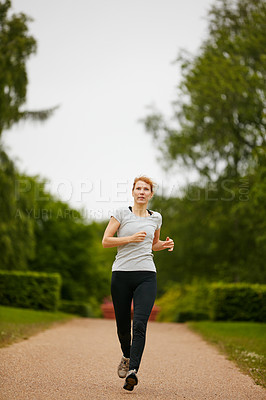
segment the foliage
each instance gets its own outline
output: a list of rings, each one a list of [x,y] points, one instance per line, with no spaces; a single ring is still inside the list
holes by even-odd
[[[26,69],[26,62],[30,56],[36,52],[36,40],[29,34],[28,23],[32,20],[23,13],[11,15],[10,17],[9,13],[11,6],[11,0],[0,1],[0,137],[3,130],[10,128],[12,125],[22,119],[44,120],[50,117],[57,107],[38,111],[27,111],[21,109],[26,100],[26,96],[28,80]]]
[[[189,285],[172,284],[160,298],[155,302],[162,308],[157,318],[158,321],[171,322],[183,322],[187,320],[203,320],[209,319],[209,286],[205,282]]]
[[[61,312],[68,313],[75,315],[74,314],[78,315],[82,317],[93,317],[94,315],[93,311],[90,305],[91,304],[86,303],[70,301],[65,300],[60,302],[60,306],[59,308]]]
[[[243,283],[230,284],[224,283],[207,283],[202,281],[187,285],[174,284],[168,288],[166,292],[157,300],[157,304],[162,308],[157,318],[159,321],[182,322],[189,320],[222,320],[251,321],[266,322],[266,316],[265,300],[266,292],[266,285],[251,284]]]
[[[212,320],[250,321],[266,322],[266,285],[253,285],[241,283],[235,284],[212,284],[210,287],[209,299],[210,303],[210,316]]]
[[[264,0],[235,0],[231,2],[224,0],[219,0],[212,8],[209,13],[209,32],[208,37],[202,45],[198,55],[191,57],[180,54],[178,60],[181,64],[182,80],[179,86],[178,100],[175,104],[173,122],[169,123],[159,112],[153,112],[144,119],[146,130],[152,134],[158,140],[165,159],[182,163],[188,167],[195,168],[204,176],[214,181],[220,176],[232,177],[246,174],[249,167],[256,167],[256,157],[261,151],[265,154],[265,135],[266,129],[265,108],[266,56],[265,52],[266,46],[265,26],[266,20],[266,4]]]
[[[0,304],[8,306],[45,310],[49,310],[53,311],[57,310],[60,296],[61,278],[59,274],[52,274],[32,272],[8,271],[4,271],[0,270]]]
[[[10,269],[23,270],[27,269],[27,261],[34,256],[34,232],[33,221],[29,220],[23,208],[25,203],[29,208],[33,207],[33,199],[24,195],[24,192],[19,199],[17,197],[16,186],[18,174],[14,164],[0,146],[0,233],[0,268],[5,269]],[[20,208],[20,218],[18,218],[17,211]]]
[[[181,286],[178,284],[173,284],[172,287],[165,291],[164,295],[156,300],[156,304],[160,307],[160,311],[156,319],[159,321],[170,322],[176,321],[176,317],[178,312],[178,306],[179,302],[181,299]]]

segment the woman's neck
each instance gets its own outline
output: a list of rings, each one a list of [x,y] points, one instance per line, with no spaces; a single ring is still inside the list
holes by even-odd
[[[133,213],[138,216],[140,217],[144,217],[147,216],[148,212],[147,211],[147,204],[143,204],[139,205],[140,204],[134,204],[134,206],[132,208]]]

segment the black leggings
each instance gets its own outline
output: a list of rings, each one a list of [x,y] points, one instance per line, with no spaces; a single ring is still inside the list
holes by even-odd
[[[111,291],[115,312],[117,328],[117,332],[123,354],[125,358],[130,358],[129,370],[134,369],[138,371],[145,344],[147,323],[156,297],[157,287],[156,272],[148,271],[114,271],[112,274],[111,287]],[[131,306],[132,298],[134,307],[133,328],[133,337],[131,345]]]

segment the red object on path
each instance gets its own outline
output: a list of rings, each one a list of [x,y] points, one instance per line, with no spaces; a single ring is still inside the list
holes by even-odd
[[[109,301],[105,301],[101,306],[101,309],[103,313],[103,317],[107,319],[115,319],[115,315],[113,303]],[[160,310],[160,307],[156,305],[154,305],[151,312],[149,319],[151,321],[155,321],[157,315]],[[131,309],[131,319],[133,319],[133,304],[132,302]]]

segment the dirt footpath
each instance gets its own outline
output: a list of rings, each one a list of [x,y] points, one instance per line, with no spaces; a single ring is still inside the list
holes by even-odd
[[[175,399],[204,400],[202,399],[241,400],[247,399],[266,400],[266,391],[253,383],[252,379],[240,372],[234,364],[230,362],[213,347],[207,344],[195,334],[191,332],[183,324],[149,322],[146,345],[139,372],[139,383],[131,393],[122,389],[124,380],[118,377],[116,370],[121,357],[121,351],[117,340],[115,322],[111,320],[91,319],[76,319],[58,327],[45,331],[27,340],[0,350],[0,400],[84,400],[101,400],[140,399],[145,400],[164,399],[168,400]]]

